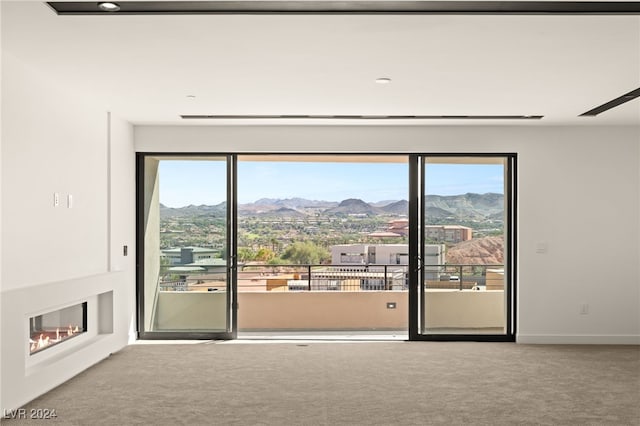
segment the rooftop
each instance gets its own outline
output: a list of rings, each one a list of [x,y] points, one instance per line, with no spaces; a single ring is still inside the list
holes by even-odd
[[[177,254],[181,253],[182,250],[190,250],[195,253],[206,253],[217,252],[218,250],[210,248],[193,247],[191,246],[189,247],[176,248],[168,249],[163,249],[162,252],[166,254],[171,254],[175,253]]]

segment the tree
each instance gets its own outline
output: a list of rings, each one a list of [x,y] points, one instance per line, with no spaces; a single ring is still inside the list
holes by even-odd
[[[277,252],[280,247],[280,243],[276,237],[271,237],[269,240],[269,241],[271,245],[271,249],[273,252]]]
[[[319,264],[326,260],[330,259],[330,253],[326,250],[310,242],[295,242],[286,249],[281,258],[293,264]]]
[[[270,249],[265,247],[258,249],[257,253],[255,255],[255,259],[256,261],[267,262],[275,257],[275,253]]]
[[[241,262],[245,262],[255,260],[256,254],[249,248],[244,247],[240,247],[239,249],[238,247],[238,258]]]

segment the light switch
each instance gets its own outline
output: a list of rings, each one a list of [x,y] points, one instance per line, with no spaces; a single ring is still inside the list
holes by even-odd
[[[548,245],[547,242],[538,242],[536,245],[536,253],[541,253],[539,254],[547,253],[548,249]]]
[[[59,205],[59,193],[55,192],[53,197],[54,207],[58,207]]]
[[[68,208],[72,208],[73,206],[73,196],[70,194],[68,194],[67,201],[67,206]]]

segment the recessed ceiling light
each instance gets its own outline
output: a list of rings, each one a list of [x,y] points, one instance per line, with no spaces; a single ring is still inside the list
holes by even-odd
[[[195,95],[189,94],[191,95],[187,95],[185,96],[189,99],[195,99],[196,97],[196,95]]]
[[[110,12],[115,12],[120,10],[120,6],[116,3],[110,2],[99,2],[98,5],[99,9],[103,11]]]
[[[383,77],[375,79],[377,80],[374,81],[379,84],[388,84],[392,81],[391,78]]]

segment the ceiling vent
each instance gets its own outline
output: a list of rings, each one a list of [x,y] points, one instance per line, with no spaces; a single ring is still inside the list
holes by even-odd
[[[247,119],[251,120],[270,119],[276,119],[297,120],[295,119],[310,120],[318,119],[327,120],[539,120],[544,117],[540,115],[181,115],[181,119],[221,119],[226,120]]]
[[[108,14],[113,16],[124,14],[301,14],[448,14],[499,14],[532,15],[564,14],[575,15],[595,15],[599,14],[614,15],[640,14],[640,3],[624,1],[441,1],[382,1],[288,0],[251,0],[239,1],[117,1],[118,10],[106,10],[98,5],[105,3],[76,1],[56,1],[48,2],[49,6],[60,15]]]
[[[638,88],[621,96],[603,104],[592,109],[580,115],[582,117],[593,117],[618,106],[637,98],[640,97],[640,88]]]

